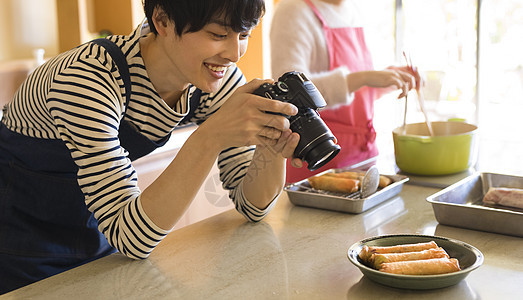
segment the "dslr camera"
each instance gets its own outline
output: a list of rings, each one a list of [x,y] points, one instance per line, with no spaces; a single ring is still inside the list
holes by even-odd
[[[273,84],[264,83],[253,93],[260,96],[293,104],[298,108],[298,113],[293,116],[286,116],[290,122],[290,129],[300,135],[300,140],[294,152],[294,156],[306,162],[309,170],[313,171],[323,166],[335,157],[340,151],[340,146],[334,143],[335,138],[328,127],[320,117],[317,110],[327,105],[324,99],[315,86],[303,73],[292,71],[284,74]]]

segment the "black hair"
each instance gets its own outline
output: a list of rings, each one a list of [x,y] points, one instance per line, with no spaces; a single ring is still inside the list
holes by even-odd
[[[211,22],[218,20],[225,22],[225,26],[230,28],[236,32],[248,31],[257,25],[260,19],[265,14],[265,5],[264,0],[143,0],[144,11],[148,21],[151,30],[154,34],[158,33],[152,21],[153,13],[155,8],[161,8],[170,20],[174,22],[175,30],[179,37],[184,33],[194,32],[198,31]]]

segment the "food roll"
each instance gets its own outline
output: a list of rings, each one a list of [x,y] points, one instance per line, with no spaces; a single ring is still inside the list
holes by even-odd
[[[365,174],[366,173],[360,172],[344,171],[346,172],[332,173],[325,173],[324,176],[328,176],[345,178],[356,179],[360,181],[361,184],[361,182]],[[378,188],[383,188],[391,184],[393,180],[386,176],[380,174],[379,179],[379,183]]]
[[[363,246],[358,255],[358,256],[363,262],[368,263],[370,258],[372,254],[372,253],[369,252],[369,247],[365,245],[366,246]]]
[[[483,202],[486,204],[496,205],[500,205],[519,208],[523,208],[523,189],[514,188],[494,187],[490,187],[484,197]]]
[[[332,173],[326,173],[323,175],[328,176],[344,178],[356,179],[360,180],[364,177],[364,173],[347,171],[346,172]]]
[[[430,259],[407,261],[384,263],[381,266],[380,271],[388,273],[408,275],[428,275],[443,274],[448,273],[455,272],[460,270],[459,261],[454,258],[433,258],[435,259]]]
[[[392,181],[389,177],[382,175],[380,175],[379,180],[379,188],[383,188],[391,184],[392,182]]]
[[[358,181],[358,189],[362,188],[361,187],[361,182],[364,176],[356,172],[352,172],[346,171],[348,172],[332,173],[326,173],[323,175],[321,176],[333,177],[340,178],[344,178],[356,180]]]
[[[349,193],[349,194],[358,191],[359,181],[354,179],[334,177],[332,176],[326,176],[322,175],[320,176],[316,176],[308,178],[308,181],[314,189],[322,190],[334,192]]]
[[[412,252],[419,251],[436,248],[440,248],[434,241],[430,241],[430,242],[410,244],[405,244],[401,245],[380,247],[381,246],[364,246],[360,252],[359,256],[363,261],[368,263],[371,256],[376,253],[395,253]]]
[[[419,251],[412,252],[394,253],[384,253],[382,254],[378,253],[372,254],[369,260],[374,268],[380,270],[382,263],[387,263],[401,261],[420,260],[424,259],[441,258],[449,258],[449,256],[445,250],[441,248],[435,248]]]

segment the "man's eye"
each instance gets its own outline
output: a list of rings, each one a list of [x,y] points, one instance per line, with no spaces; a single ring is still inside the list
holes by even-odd
[[[240,37],[242,39],[247,39],[251,37],[250,33],[244,33],[246,34],[241,34]]]
[[[215,33],[211,34],[216,38],[219,39],[223,39],[227,37],[227,35],[225,34],[220,34]]]

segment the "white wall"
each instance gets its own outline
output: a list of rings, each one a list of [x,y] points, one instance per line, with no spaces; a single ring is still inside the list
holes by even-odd
[[[0,61],[33,58],[33,49],[40,48],[44,48],[47,56],[56,55],[58,51],[56,7],[55,0],[0,0],[0,37]]]

